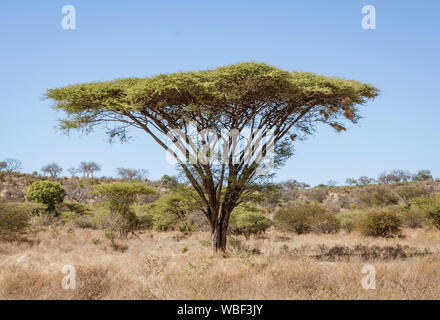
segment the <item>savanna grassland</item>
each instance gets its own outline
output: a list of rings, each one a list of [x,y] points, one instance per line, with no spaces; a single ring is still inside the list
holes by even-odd
[[[115,250],[99,230],[58,228],[49,227],[23,241],[0,242],[0,298],[5,299],[440,299],[440,276],[440,232],[436,230],[414,229],[405,229],[401,238],[384,239],[366,238],[356,233],[320,235],[292,235],[271,230],[265,234],[246,241],[241,237],[230,239],[227,258],[219,258],[212,255],[209,232],[198,232],[186,235],[180,232],[164,232],[146,231],[126,240],[117,240],[125,249]],[[64,265],[73,265],[77,271],[77,288],[73,290],[64,290],[61,285],[64,275],[61,271]],[[365,290],[362,286],[362,269],[365,264],[373,265],[376,270],[376,290]]]
[[[408,181],[355,181],[351,187],[323,185],[312,188],[293,180],[268,186],[263,191],[256,191],[250,203],[238,207],[232,212],[225,256],[213,254],[209,227],[189,195],[192,191],[169,176],[159,181],[95,178],[54,178],[16,173],[2,178],[0,188],[0,299],[440,299],[440,182],[431,178]],[[76,289],[63,289],[62,282],[66,275],[65,266],[74,267],[76,274]],[[365,289],[362,282],[375,270],[375,289]]]

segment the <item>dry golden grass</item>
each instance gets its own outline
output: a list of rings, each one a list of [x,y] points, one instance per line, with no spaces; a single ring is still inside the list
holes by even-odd
[[[229,241],[228,258],[213,257],[209,244],[209,233],[194,233],[187,237],[177,232],[146,232],[127,240],[118,239],[116,243],[128,245],[126,250],[114,250],[99,230],[51,228],[30,237],[28,241],[0,242],[0,299],[7,299],[440,299],[440,252],[440,232],[435,230],[405,230],[405,238],[383,239],[364,238],[357,234],[315,235],[300,235],[284,234],[274,231],[246,242],[240,237],[241,244]],[[319,258],[313,257],[331,248],[346,247],[353,248],[357,245],[362,245],[366,248],[402,248],[406,252],[420,252],[416,256],[394,259],[383,257],[366,261],[358,256],[331,254]],[[73,265],[77,272],[77,289],[65,291],[60,284],[65,275],[61,272],[64,265]],[[365,264],[373,265],[377,272],[376,290],[364,290],[360,281],[366,276],[360,272]],[[93,238],[101,239],[97,245],[92,243]]]

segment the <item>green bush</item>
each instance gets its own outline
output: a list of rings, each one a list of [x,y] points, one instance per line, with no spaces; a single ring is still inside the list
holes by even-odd
[[[339,231],[340,227],[340,223],[338,219],[330,213],[318,203],[308,202],[297,204],[279,210],[274,217],[274,221],[277,228],[284,231],[294,232],[300,234],[311,232],[311,231],[319,233],[334,233]]]
[[[318,214],[312,215],[310,218],[311,230],[316,233],[322,233],[326,234],[335,233],[339,232],[339,231],[341,227],[340,221],[336,218],[336,216],[326,211]]]
[[[355,227],[361,213],[360,211],[349,211],[347,212],[343,212],[336,215],[336,217],[339,221],[342,229],[349,233],[352,232]]]
[[[167,194],[161,197],[157,200],[147,205],[138,207],[139,215],[142,216],[149,216],[151,220],[153,229],[157,231],[179,230],[185,232],[194,230],[195,226],[189,217],[190,213],[198,208],[197,204],[194,199],[182,192],[177,192],[175,193]]]
[[[366,213],[361,217],[359,222],[359,226],[361,233],[367,236],[382,237],[389,237],[400,233],[402,225],[402,222],[400,218],[395,212],[388,210],[374,210]]]
[[[64,201],[64,202],[60,204],[59,209],[60,212],[64,212],[64,211],[77,213],[75,214],[79,215],[83,215],[88,214],[90,213],[90,209],[88,205],[82,203],[71,201]]]
[[[21,233],[25,232],[29,224],[30,215],[29,211],[25,210],[21,206],[14,203],[2,203],[0,206],[0,237],[14,236]]]
[[[358,195],[361,204],[368,206],[368,207],[393,205],[399,203],[399,199],[398,195],[391,190],[391,187],[383,185],[376,185],[370,186],[362,187]]]
[[[46,213],[46,211],[47,207],[43,204],[39,203],[27,202],[8,202],[6,205],[10,207],[14,207],[18,210],[22,211],[31,216],[37,216]]]
[[[402,213],[402,221],[404,226],[411,228],[419,228],[423,225],[424,219],[420,211],[415,209],[411,209],[409,210],[403,210]]]
[[[264,214],[260,212],[255,208],[251,206],[238,206],[232,211],[230,219],[230,231],[237,234],[241,234],[245,235],[248,240],[251,234],[258,234],[263,233],[272,225],[272,221]]]
[[[111,183],[94,186],[94,189],[93,193],[101,195],[107,199],[110,211],[110,215],[106,217],[113,221],[113,227],[118,229],[121,236],[127,237],[129,233],[133,233],[139,229],[139,221],[132,207],[138,196],[143,195],[155,194],[157,190],[143,183],[125,182],[115,182]]]
[[[428,220],[429,223],[436,227],[440,229],[440,194],[436,194],[435,196],[431,196],[421,197],[413,199],[408,202],[407,208],[416,210],[420,211],[421,215]]]
[[[69,211],[65,211],[61,213],[61,217],[64,223],[68,223],[75,222],[77,217],[77,214],[75,212]]]
[[[26,200],[44,204],[47,206],[47,211],[50,213],[55,213],[56,205],[59,203],[63,202],[66,193],[59,183],[55,182],[45,181],[36,181],[28,188],[26,196]]]

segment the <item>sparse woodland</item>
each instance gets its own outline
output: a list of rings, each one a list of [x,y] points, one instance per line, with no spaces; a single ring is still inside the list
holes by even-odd
[[[440,264],[440,181],[429,178],[419,179],[413,174],[411,179],[363,185],[311,187],[293,180],[267,186],[248,202],[236,208],[232,213],[226,258],[213,257],[208,223],[191,195],[191,188],[168,176],[159,181],[106,178],[76,177],[72,178],[32,175],[15,172],[10,175],[2,173],[0,189],[0,259],[2,266],[0,273],[0,297],[7,299],[198,299],[354,299],[438,299],[439,280],[436,273]],[[67,263],[76,265],[80,287],[73,292],[63,290],[59,284],[63,276],[60,270]],[[377,271],[377,285],[382,290],[364,290],[360,284],[362,277],[361,269],[366,263],[374,265]],[[41,186],[42,181],[53,187],[43,186],[44,194],[62,194],[62,201],[57,201],[53,210],[30,191],[31,186]],[[111,200],[125,198],[125,205],[114,207]]]

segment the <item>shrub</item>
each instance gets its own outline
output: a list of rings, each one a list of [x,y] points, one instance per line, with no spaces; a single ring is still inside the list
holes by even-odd
[[[427,219],[429,223],[436,227],[440,229],[440,194],[433,196],[427,196],[423,197],[415,198],[409,201],[406,207],[406,209],[419,211],[422,216]]]
[[[339,221],[342,229],[349,233],[352,232],[356,225],[357,221],[359,218],[360,212],[358,211],[351,211],[347,212],[339,213],[336,217]]]
[[[110,212],[116,223],[115,226],[119,231],[121,236],[127,237],[129,233],[135,233],[133,232],[139,228],[139,221],[135,213],[131,207],[136,200],[136,197],[140,195],[146,195],[156,193],[155,189],[142,183],[118,182],[117,182],[95,186],[93,192],[102,196],[108,200]]]
[[[86,205],[85,204],[72,201],[65,201],[59,205],[59,211],[63,212],[65,211],[69,212],[73,212],[77,214],[78,215],[84,215],[90,213],[90,208]]]
[[[66,211],[61,213],[61,217],[64,223],[66,223],[75,222],[76,220],[77,214],[74,212],[70,211]]]
[[[56,205],[64,200],[65,195],[65,191],[58,182],[43,181],[34,182],[28,189],[26,196],[26,200],[44,204],[47,206],[47,211],[51,213],[55,212]]]
[[[307,233],[313,231],[319,233],[333,233],[339,231],[340,226],[340,222],[324,208],[319,203],[305,202],[307,203],[298,204],[285,208],[279,210],[274,217],[274,221],[277,228],[281,230],[294,232],[298,234]]]
[[[359,224],[360,230],[363,234],[367,236],[382,237],[389,237],[400,233],[402,224],[400,217],[396,213],[389,210],[374,210],[368,212],[360,219]]]
[[[405,200],[410,200],[410,199],[428,195],[429,193],[425,186],[417,184],[410,184],[406,185],[400,186],[395,189],[396,193]]]
[[[8,202],[6,205],[9,207],[13,207],[18,210],[24,212],[30,216],[37,216],[42,214],[46,212],[46,206],[40,203],[26,202]]]
[[[324,234],[336,233],[340,230],[341,226],[340,222],[336,217],[336,216],[331,214],[328,212],[323,212],[316,215],[311,216],[310,218],[311,230],[316,233],[326,233]]]
[[[161,197],[157,200],[145,206],[138,207],[138,210],[142,212],[141,216],[146,215],[150,217],[152,224],[154,230],[159,231],[178,230],[187,232],[192,231],[196,228],[196,223],[189,216],[192,211],[197,210],[198,206],[194,199],[184,192],[177,191],[177,192],[165,195]]]
[[[247,240],[251,234],[258,234],[263,233],[272,225],[272,221],[265,215],[257,210],[255,207],[243,206],[238,206],[232,211],[230,219],[230,227],[231,232],[239,234],[244,234]]]
[[[307,196],[309,200],[315,201],[321,203],[327,198],[328,192],[328,188],[326,187],[317,187],[308,191]]]
[[[402,215],[402,221],[404,226],[411,228],[417,228],[421,227],[424,221],[424,219],[420,211],[415,209],[412,209],[408,210],[403,210]]]
[[[0,236],[4,237],[5,236],[11,236],[19,234],[24,232],[29,225],[30,214],[25,210],[13,204],[0,204]]]
[[[379,185],[369,186],[363,187],[360,191],[358,196],[361,203],[369,207],[378,206],[384,206],[389,205],[398,204],[399,200],[398,195],[393,192],[389,186]]]

